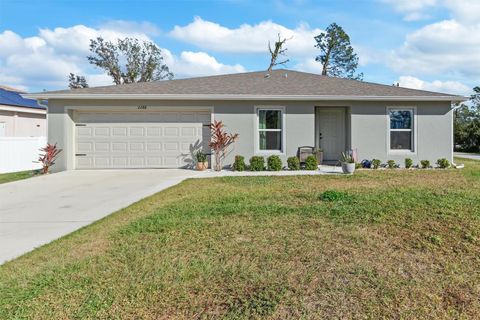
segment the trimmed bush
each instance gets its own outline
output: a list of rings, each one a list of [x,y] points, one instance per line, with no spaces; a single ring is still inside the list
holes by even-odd
[[[307,157],[305,161],[305,169],[308,170],[317,170],[318,168],[318,162],[316,157],[312,155],[311,155]]]
[[[450,167],[450,161],[445,158],[441,158],[436,161],[436,165],[437,164],[439,168],[445,169]]]
[[[249,165],[250,171],[261,171],[265,170],[265,161],[264,157],[260,156],[252,156],[250,159],[250,167]]]
[[[428,160],[421,160],[420,163],[422,168],[425,169],[430,168],[430,161]]]
[[[394,169],[396,165],[395,161],[393,160],[388,160],[387,163],[389,169]]]
[[[413,160],[410,158],[406,158],[405,161],[405,168],[407,168],[407,169],[412,167],[413,165]]]
[[[267,158],[267,166],[269,171],[280,171],[282,168],[282,162],[279,156],[275,155],[272,155]]]
[[[300,170],[300,162],[298,158],[299,157],[294,156],[287,158],[287,163],[289,170]]]
[[[371,163],[373,169],[378,169],[380,167],[381,163],[382,162],[378,159],[373,159]]]
[[[236,171],[244,171],[246,166],[244,159],[244,157],[236,154],[235,159],[233,166],[233,170]]]

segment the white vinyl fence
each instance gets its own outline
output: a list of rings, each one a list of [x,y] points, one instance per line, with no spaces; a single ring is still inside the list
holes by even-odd
[[[38,150],[46,145],[46,137],[0,137],[0,173],[5,173],[29,170],[40,169],[42,164],[36,163],[41,152]]]

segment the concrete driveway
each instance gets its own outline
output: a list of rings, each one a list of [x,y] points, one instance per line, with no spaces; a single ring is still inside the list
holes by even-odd
[[[195,171],[176,169],[160,169],[156,170],[106,170],[70,171],[53,174],[10,183],[0,184],[0,264],[23,254],[104,217],[141,199],[178,183],[187,178],[193,177],[203,174]]]
[[[460,157],[475,160],[480,160],[480,154],[470,153],[455,152],[454,155],[456,157]]]

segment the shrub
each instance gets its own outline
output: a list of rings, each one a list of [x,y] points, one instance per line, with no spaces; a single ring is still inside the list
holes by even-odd
[[[436,163],[438,166],[438,167],[443,169],[451,167],[450,166],[450,161],[445,158],[441,158],[436,161]]]
[[[326,190],[320,195],[320,199],[324,201],[332,201],[330,202],[336,201],[349,200],[351,197],[348,193],[340,191],[332,190]]]
[[[394,160],[388,160],[387,163],[389,169],[391,169],[395,168],[396,164]]]
[[[250,171],[263,171],[265,168],[265,161],[264,157],[260,156],[252,156],[250,159],[250,166],[249,164]]]
[[[382,162],[378,159],[373,159],[371,163],[371,164],[373,168],[374,169],[378,169],[380,167],[381,163]]]
[[[233,166],[233,170],[236,171],[244,171],[246,166],[245,164],[244,157],[236,154],[235,159]]]
[[[312,155],[311,155],[307,157],[305,161],[305,169],[308,170],[317,170],[318,168],[318,162],[316,157]]]
[[[287,164],[289,169],[292,170],[300,170],[300,162],[298,158],[299,157],[294,156],[287,158]]]
[[[199,151],[195,153],[195,156],[197,163],[205,163],[207,160],[207,155],[201,151]]]
[[[421,160],[420,162],[421,166],[423,169],[430,168],[430,161],[428,160]]]
[[[272,155],[268,157],[267,162],[267,166],[269,171],[280,171],[282,168],[282,162],[279,156],[275,155]]]
[[[407,169],[412,167],[413,165],[413,160],[410,158],[406,158],[405,161],[405,168],[407,168]]]
[[[363,167],[362,163],[360,163],[356,162],[355,164],[355,168],[358,169],[363,168]]]

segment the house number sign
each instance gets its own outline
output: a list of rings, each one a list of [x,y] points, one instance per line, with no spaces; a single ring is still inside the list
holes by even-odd
[[[145,105],[144,105],[137,106],[137,109],[140,110],[146,110],[147,108],[147,106]]]

